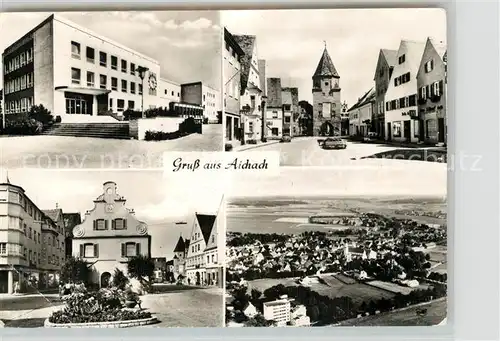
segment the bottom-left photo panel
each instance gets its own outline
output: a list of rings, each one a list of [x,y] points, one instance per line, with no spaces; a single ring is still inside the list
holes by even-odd
[[[170,180],[160,171],[79,171],[23,169],[2,169],[0,183],[0,327],[37,328],[56,328],[87,327],[91,328],[178,327],[222,327],[224,323],[223,277],[225,224],[223,195],[201,179],[193,179],[189,182]]]

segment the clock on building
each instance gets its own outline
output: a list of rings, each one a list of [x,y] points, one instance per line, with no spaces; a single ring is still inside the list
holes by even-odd
[[[112,204],[107,204],[106,207],[106,211],[108,212],[112,212],[114,208],[114,205]]]
[[[151,90],[155,90],[157,86],[157,82],[156,77],[154,74],[150,74],[149,79],[149,86]]]

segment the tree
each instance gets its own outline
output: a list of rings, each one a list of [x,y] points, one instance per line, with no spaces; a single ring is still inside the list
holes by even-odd
[[[90,266],[86,261],[80,258],[71,257],[66,260],[62,267],[60,276],[62,283],[81,283],[88,284],[90,280],[91,275],[91,271]]]
[[[140,255],[133,257],[129,258],[127,264],[127,268],[129,276],[138,280],[143,284],[146,282],[149,284],[150,280],[153,276],[155,267],[153,260],[149,257]]]
[[[251,296],[252,300],[256,301],[257,300],[262,296],[262,293],[258,290],[256,289],[252,289],[251,292]]]
[[[113,276],[113,286],[117,287],[119,289],[124,290],[126,286],[129,282],[129,280],[124,273],[124,272],[117,268],[116,267]]]
[[[273,321],[269,321],[265,319],[262,315],[259,314],[252,318],[248,319],[248,320],[245,324],[246,327],[268,327],[273,325],[274,324]]]
[[[49,125],[53,122],[53,117],[50,111],[47,109],[42,105],[35,105],[30,108],[30,109],[28,113],[28,116],[33,119],[43,124],[43,127],[47,127]]]

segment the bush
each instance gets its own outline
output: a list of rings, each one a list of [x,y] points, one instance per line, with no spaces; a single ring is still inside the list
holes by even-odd
[[[179,126],[179,130],[182,134],[201,133],[202,125],[196,122],[196,120],[192,117],[187,117]]]
[[[11,114],[6,116],[5,128],[3,132],[4,134],[15,135],[37,135],[43,131],[43,124],[29,117],[28,113],[22,113],[18,114]]]
[[[61,116],[56,116],[55,121],[55,123],[61,123],[62,119],[61,121]]]
[[[129,280],[124,273],[124,272],[117,268],[116,268],[113,275],[113,286],[117,287],[119,289],[124,290],[129,282]]]
[[[28,117],[35,120],[35,121],[40,122],[43,126],[45,128],[53,124],[53,116],[49,110],[47,109],[42,105],[33,105],[28,112]]]
[[[228,152],[232,151],[233,149],[233,145],[230,143],[226,143],[225,146],[225,151]]]
[[[88,284],[90,280],[91,273],[90,266],[85,260],[79,258],[71,257],[66,260],[61,269],[60,278],[63,283],[81,283]]]
[[[156,141],[171,140],[179,138],[183,136],[180,132],[180,131],[171,132],[151,131],[146,131],[145,136],[145,140],[148,141]]]

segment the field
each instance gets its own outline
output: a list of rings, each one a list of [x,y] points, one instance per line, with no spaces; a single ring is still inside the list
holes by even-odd
[[[320,294],[332,298],[344,296],[351,297],[355,303],[360,304],[364,301],[367,301],[384,298],[391,298],[395,295],[387,291],[372,287],[361,283],[345,284],[332,276],[321,277],[327,282],[327,285],[321,284],[311,284],[310,286],[311,290],[315,291]],[[249,290],[253,289],[257,289],[262,292],[266,289],[279,284],[287,286],[297,285],[292,278],[287,278],[283,279],[262,279],[249,281]]]
[[[376,287],[385,290],[395,293],[409,294],[411,292],[415,290],[422,289],[427,289],[429,286],[425,284],[421,284],[417,287],[413,288],[402,286],[395,283],[387,282],[386,282],[375,280],[376,281],[372,281],[368,282],[370,286]]]
[[[437,325],[445,319],[447,315],[447,303],[446,298],[444,298],[425,304],[414,306],[396,311],[355,319],[348,320],[340,323],[340,326],[420,326],[432,326]],[[427,309],[427,314],[423,316],[416,315],[418,309]]]

